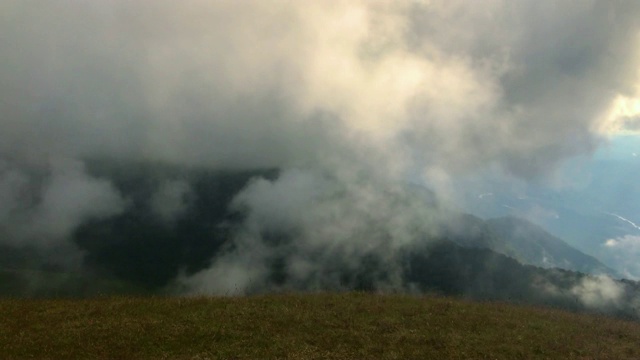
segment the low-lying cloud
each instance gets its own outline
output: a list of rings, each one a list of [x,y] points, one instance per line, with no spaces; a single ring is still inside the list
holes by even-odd
[[[211,269],[203,271],[185,282],[196,292],[209,291],[226,294],[240,294],[252,291],[264,291],[274,285],[270,276],[274,262],[279,261],[281,276],[287,279],[282,285],[287,289],[296,289],[297,283],[306,288],[339,288],[344,286],[337,274],[326,273],[333,263],[336,269],[360,269],[364,256],[382,254],[383,269],[398,276],[385,279],[376,284],[377,288],[402,288],[397,252],[404,247],[422,239],[434,236],[441,215],[433,205],[429,195],[419,191],[409,192],[404,188],[388,184],[376,184],[367,179],[346,185],[336,179],[303,170],[293,170],[282,173],[276,180],[256,179],[234,198],[231,208],[245,214],[243,222],[232,237],[234,248],[217,256]],[[219,290],[210,286],[221,281],[225,282]]]
[[[86,173],[82,163],[74,161],[60,160],[51,163],[45,168],[36,167],[19,169],[3,161],[0,165],[0,226],[3,242],[21,246],[55,246],[65,242],[75,228],[84,221],[95,218],[104,218],[115,215],[124,210],[126,203],[108,181],[93,178]]]
[[[612,306],[618,306],[621,301],[624,294],[624,287],[607,276],[598,276],[583,279],[580,284],[571,289],[571,293],[579,298],[582,303],[588,307],[593,308],[604,308]]]
[[[640,236],[630,235],[625,235],[627,236],[607,240],[602,247],[602,256],[613,263],[616,263],[626,277],[634,280],[640,279],[640,263],[637,262],[640,257]]]

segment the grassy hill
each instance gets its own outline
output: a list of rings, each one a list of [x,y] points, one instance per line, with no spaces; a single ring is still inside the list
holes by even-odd
[[[352,293],[336,294],[276,295],[229,298],[103,298],[75,300],[0,300],[0,357],[4,359],[38,358],[177,359],[263,359],[278,358],[301,359],[477,359],[551,358],[584,359],[640,359],[640,323],[624,321],[595,315],[582,315],[555,310],[495,303],[480,303],[441,297]]]

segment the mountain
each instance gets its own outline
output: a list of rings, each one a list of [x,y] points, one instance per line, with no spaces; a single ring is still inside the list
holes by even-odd
[[[517,252],[510,245],[508,239],[500,238],[488,224],[487,222],[480,218],[470,214],[459,212],[451,212],[446,215],[447,220],[442,223],[439,232],[444,239],[454,242],[464,247],[489,249],[511,257],[517,257]]]
[[[559,268],[597,275],[603,274],[615,277],[621,276],[616,272],[593,257],[585,254],[569,245],[561,239],[550,234],[542,227],[523,219],[509,216],[487,220],[486,223],[491,231],[500,239],[506,242],[508,247],[511,251],[507,254],[513,257],[522,263],[548,268]],[[499,248],[494,250],[501,252]]]
[[[278,173],[273,170],[240,171],[236,170],[213,170],[146,163],[125,163],[102,160],[93,161],[87,167],[94,176],[108,179],[130,203],[125,212],[109,218],[84,222],[73,234],[73,241],[86,255],[84,261],[86,266],[114,275],[119,278],[150,289],[163,287],[181,272],[191,274],[207,267],[216,253],[220,252],[229,240],[233,225],[239,221],[238,215],[229,211],[229,204],[235,195],[252,179],[257,177],[272,178]],[[154,198],[164,186],[176,182],[186,184],[188,190],[181,194],[184,208],[169,221],[155,210]]]
[[[616,281],[604,276],[592,276],[577,272],[558,269],[548,269],[522,264],[511,258],[487,249],[467,248],[448,241],[438,241],[413,248],[405,253],[405,280],[409,287],[426,293],[433,292],[448,295],[459,296],[477,300],[494,300],[550,306],[579,311],[596,311],[640,320],[640,283],[626,280]]]
[[[452,188],[458,196],[457,205],[466,211],[485,219],[506,216],[514,216],[532,221],[582,252],[595,257],[604,264],[630,279],[640,279],[639,253],[635,244],[640,236],[640,217],[640,184],[637,180],[640,176],[640,138],[636,135],[611,137],[608,145],[600,148],[593,156],[572,159],[558,166],[551,179],[539,179],[535,181],[514,183],[513,179],[501,176],[492,171],[480,172],[471,177],[457,179]],[[618,241],[620,246],[609,246]]]
[[[86,164],[92,176],[109,181],[128,203],[122,212],[105,218],[84,220],[73,232],[72,243],[82,255],[80,263],[69,269],[48,263],[48,254],[8,245],[0,247],[0,296],[83,296],[118,293],[151,294],[199,290],[182,282],[184,278],[193,279],[204,273],[206,285],[231,278],[243,268],[223,267],[224,271],[206,273],[225,260],[225,255],[256,251],[268,254],[260,264],[260,272],[242,292],[250,294],[278,291],[351,291],[433,292],[479,299],[487,299],[555,306],[577,310],[592,310],[625,316],[639,317],[640,287],[637,283],[621,281],[564,270],[542,268],[555,266],[597,273],[603,266],[532,224],[515,218],[505,218],[486,221],[472,215],[444,210],[431,202],[426,205],[445,219],[431,228],[411,232],[413,239],[402,245],[384,241],[367,242],[367,236],[386,236],[376,227],[364,230],[363,241],[350,243],[325,241],[315,243],[313,248],[301,248],[295,228],[274,228],[257,235],[265,240],[261,248],[242,247],[234,242],[234,235],[248,215],[241,210],[230,210],[230,203],[240,191],[257,178],[272,179],[279,177],[278,170],[222,171],[143,163],[121,163],[105,161],[91,161]],[[159,198],[163,209],[172,211],[158,211]],[[428,192],[419,198],[432,199]],[[167,199],[179,200],[177,206]]]
[[[467,248],[473,248],[488,249],[510,257],[525,265],[531,265],[546,268],[557,268],[581,272],[596,275],[604,274],[614,277],[621,277],[618,273],[600,262],[595,258],[585,254],[569,245],[559,238],[552,235],[543,228],[527,220],[515,217],[506,217],[484,220],[473,215],[462,213],[450,213],[447,221],[443,224],[440,232],[443,238]]]

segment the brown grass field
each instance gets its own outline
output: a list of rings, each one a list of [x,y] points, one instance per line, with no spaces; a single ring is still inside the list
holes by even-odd
[[[0,300],[0,359],[528,359],[640,359],[640,323],[592,315],[577,314],[556,310],[492,303],[482,303],[432,296],[350,294],[271,295],[247,297],[205,298],[102,298],[75,300]]]

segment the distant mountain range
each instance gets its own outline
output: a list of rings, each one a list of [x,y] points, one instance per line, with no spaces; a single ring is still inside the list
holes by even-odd
[[[526,182],[503,177],[491,172],[477,174],[471,177],[457,179],[452,188],[459,194],[458,205],[466,211],[485,219],[506,216],[520,217],[534,222],[580,251],[593,256],[620,274],[633,279],[640,279],[640,272],[638,247],[632,242],[621,248],[607,246],[607,242],[627,238],[640,239],[640,217],[640,156],[640,136],[615,136],[593,156],[570,160],[558,167],[550,183],[541,180]]]
[[[220,253],[231,247],[230,234],[245,215],[229,210],[231,199],[255,177],[278,178],[277,170],[235,171],[215,171],[204,169],[188,169],[166,165],[121,163],[103,160],[88,162],[88,169],[93,176],[108,179],[130,203],[124,212],[108,218],[85,221],[73,234],[73,242],[84,254],[82,267],[75,269],[62,269],[50,263],[42,252],[13,245],[2,245],[0,260],[0,294],[16,296],[79,296],[103,293],[159,293],[176,290],[174,282],[180,276],[189,276],[210,267]],[[315,279],[327,277],[338,281],[329,283],[300,279],[293,280],[287,267],[295,253],[295,234],[276,234],[273,240],[285,248],[266,270],[268,283],[252,291],[268,291],[270,287],[281,290],[360,290],[373,291],[400,287],[406,291],[436,292],[480,299],[490,299],[552,305],[573,309],[593,309],[626,316],[637,316],[640,302],[640,288],[636,282],[612,280],[584,274],[618,276],[615,272],[595,259],[575,249],[531,222],[513,217],[504,217],[485,221],[475,216],[451,211],[446,221],[431,235],[421,237],[398,251],[366,251],[357,257],[329,248],[323,250],[323,263],[317,266]],[[190,190],[183,194],[186,206],[169,222],[154,211],[154,195],[166,182],[186,182]],[[596,299],[582,296],[594,290]],[[598,292],[603,285],[607,292]]]
[[[527,220],[510,216],[486,220],[486,221],[469,214],[457,214],[452,216],[456,219],[446,226],[447,239],[465,247],[488,249],[510,257],[525,265],[531,265],[546,268],[557,268],[582,272],[588,274],[621,277],[616,271],[608,267],[593,257],[585,254],[569,245],[559,238],[552,235],[541,227]]]
[[[498,237],[504,241],[504,247],[512,250],[511,254],[505,251],[505,255],[509,255],[522,263],[548,268],[559,268],[597,275],[602,274],[614,277],[621,277],[618,273],[591,256],[585,254],[569,245],[559,238],[552,235],[541,227],[521,218],[511,217],[504,217],[487,220],[487,225]],[[493,249],[498,252],[503,253],[500,249]]]

